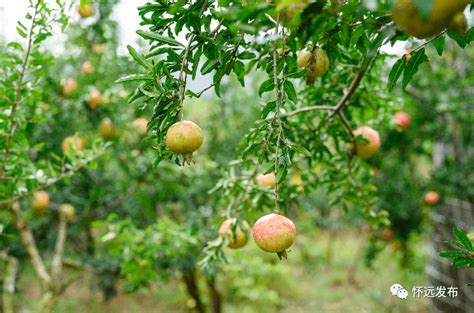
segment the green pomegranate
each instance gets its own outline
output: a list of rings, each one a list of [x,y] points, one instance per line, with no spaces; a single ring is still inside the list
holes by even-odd
[[[432,8],[427,18],[422,17],[413,0],[396,0],[392,12],[392,18],[395,23],[400,29],[413,36],[420,38],[426,38],[436,35],[449,26],[455,15],[463,11],[466,6],[469,2],[468,0],[433,0]]]
[[[174,124],[168,129],[166,137],[166,145],[170,151],[176,154],[180,154],[184,156],[185,160],[188,164],[192,162],[192,154],[202,145],[204,138],[201,128],[193,122],[189,121],[181,121]]]

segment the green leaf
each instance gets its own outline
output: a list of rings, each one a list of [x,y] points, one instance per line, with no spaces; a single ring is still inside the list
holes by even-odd
[[[468,43],[466,41],[465,37],[457,33],[452,31],[448,31],[448,36],[454,40],[455,40],[458,45],[462,48],[465,48]]]
[[[464,247],[469,251],[473,251],[473,245],[471,241],[467,236],[460,228],[457,227],[453,229],[453,231],[454,235],[458,238]]]
[[[457,257],[457,258],[453,260],[452,267],[454,268],[458,268],[470,265],[473,261],[470,259],[466,257]]]
[[[276,101],[272,101],[267,103],[266,104],[262,110],[261,116],[262,114],[262,119],[265,119],[268,115],[271,112],[275,110],[276,105]]]
[[[441,36],[432,41],[432,44],[435,48],[439,56],[441,56],[443,53],[445,46],[445,36]]]
[[[425,62],[428,62],[429,60],[425,53],[425,48],[423,48],[413,53],[404,71],[403,81],[402,84],[402,88],[405,89],[406,87],[413,77],[413,76],[418,70],[419,65]]]
[[[154,78],[148,75],[142,74],[133,74],[117,79],[115,82],[116,84],[123,83],[138,81],[153,81],[154,79]]]
[[[275,88],[274,81],[273,79],[269,79],[265,81],[260,85],[258,93],[259,93],[259,96],[262,96],[263,93],[273,90]]]
[[[16,26],[17,31],[21,37],[26,38],[27,36],[27,35],[21,28],[17,27]]]
[[[287,79],[284,83],[284,88],[285,92],[287,95],[289,100],[293,101],[295,104],[297,100],[297,96],[296,91],[292,82],[288,80]]]
[[[398,80],[405,69],[406,63],[406,59],[405,55],[400,58],[400,59],[396,61],[391,70],[389,74],[388,87],[389,91],[391,91],[395,86]]]
[[[466,256],[466,253],[462,251],[444,251],[440,253],[439,252],[439,256],[447,258],[454,258],[464,256]]]
[[[443,242],[445,242],[445,243],[458,247],[458,248],[463,249],[465,248],[461,242],[452,240],[448,240]]]
[[[139,30],[136,33],[140,36],[146,39],[154,40],[174,46],[179,46],[184,47],[184,45],[177,41],[169,37],[163,36],[155,33]]]
[[[150,71],[153,71],[153,67],[145,58],[145,57],[138,53],[132,46],[128,45],[127,44],[127,48],[130,54],[136,62],[140,65],[144,67]]]

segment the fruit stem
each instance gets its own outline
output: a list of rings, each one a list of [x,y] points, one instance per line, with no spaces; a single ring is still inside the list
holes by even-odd
[[[282,250],[284,251],[277,252],[277,255],[280,261],[281,260],[284,258],[287,259],[288,257],[287,250]]]

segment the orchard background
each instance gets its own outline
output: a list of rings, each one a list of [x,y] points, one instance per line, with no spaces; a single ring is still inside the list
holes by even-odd
[[[62,1],[30,0],[24,4],[0,3],[1,26],[0,43],[0,248],[1,312],[468,312],[474,305],[474,207],[474,108],[473,4],[466,0],[210,1],[137,1],[101,0]],[[413,297],[414,286],[457,287],[456,297]],[[409,291],[407,300],[390,294],[392,284],[400,284]],[[23,16],[12,26],[11,17],[20,11]]]

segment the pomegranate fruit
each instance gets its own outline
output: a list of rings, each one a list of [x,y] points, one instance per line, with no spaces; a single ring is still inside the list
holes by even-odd
[[[353,132],[354,136],[361,136],[369,142],[366,143],[356,142],[356,155],[363,159],[367,159],[374,155],[378,151],[380,147],[380,140],[379,133],[370,127],[368,126],[361,126]]]
[[[263,188],[272,188],[275,186],[276,182],[276,177],[274,172],[267,174],[260,174],[255,177],[257,178],[255,178],[258,185]]]
[[[392,19],[398,27],[410,35],[420,38],[425,38],[430,37],[439,33],[444,29],[449,26],[454,17],[459,13],[463,11],[466,6],[469,2],[468,0],[433,0],[430,12],[427,18],[423,17],[418,10],[415,4],[415,0],[396,0],[392,12]]]
[[[107,49],[107,45],[103,43],[96,43],[92,45],[92,49],[93,53],[98,54],[96,55],[101,55],[105,53]]]
[[[90,4],[88,4],[78,5],[77,10],[78,14],[83,18],[87,18],[93,15],[94,13],[94,9],[92,5]]]
[[[297,66],[301,68],[308,68],[308,77],[312,78],[319,77],[325,74],[328,69],[329,65],[329,60],[327,55],[325,51],[321,49],[317,49],[313,52],[306,50],[308,49],[303,49],[298,52],[297,61]]]
[[[47,208],[49,204],[49,195],[47,192],[43,191],[37,191],[36,193],[35,191],[33,198],[31,202],[31,206],[33,210],[34,215],[39,216],[40,216],[44,215]]]
[[[461,35],[463,35],[466,33],[468,26],[466,18],[463,12],[460,12],[454,16],[448,27],[449,30],[457,33]]]
[[[185,160],[188,164],[192,162],[192,154],[202,145],[204,138],[201,128],[198,125],[191,121],[179,121],[171,126],[168,130],[166,136],[166,145],[170,151],[176,154],[180,154],[184,156]]]
[[[136,130],[139,135],[142,136],[146,135],[147,131],[147,127],[148,123],[147,119],[143,118],[136,118],[132,123],[133,126]]]
[[[248,243],[247,231],[250,229],[250,225],[245,221],[242,222],[244,228],[243,230],[239,224],[233,233],[233,228],[236,223],[236,218],[232,218],[224,221],[221,225],[219,229],[219,235],[224,238],[225,236],[229,236],[229,240],[228,247],[233,248],[231,249],[236,249],[240,248],[244,246]]]
[[[437,204],[439,201],[439,196],[437,192],[431,191],[427,193],[426,193],[425,197],[425,201],[427,204],[432,206]]]
[[[98,126],[98,130],[101,136],[106,139],[110,138],[114,136],[115,136],[116,132],[114,125],[111,119],[109,118],[104,118],[100,123]]]
[[[404,112],[397,112],[394,116],[394,120],[397,125],[403,130],[407,129],[411,121],[410,115],[408,113]]]
[[[384,229],[382,232],[382,237],[385,241],[389,242],[389,241],[393,240],[394,236],[394,234],[392,230],[390,229]]]
[[[93,110],[102,105],[105,103],[105,99],[101,92],[97,90],[93,89],[89,94],[88,103],[90,109]]]
[[[78,84],[76,80],[72,79],[66,79],[61,83],[62,87],[62,92],[63,96],[68,97],[72,95],[77,90],[78,86]]]
[[[70,153],[73,151],[82,151],[85,147],[85,141],[84,139],[72,136],[68,136],[70,137],[65,138],[62,144],[62,149],[64,153]]]
[[[80,69],[82,73],[86,74],[90,74],[94,72],[95,70],[95,69],[92,64],[88,61],[86,61],[81,65],[81,69]]]
[[[62,204],[59,209],[61,214],[63,214],[68,222],[72,222],[75,216],[75,209],[72,205],[68,204]]]
[[[254,239],[258,247],[267,252],[277,253],[281,259],[281,256],[286,257],[286,251],[294,242],[296,235],[296,227],[292,221],[284,216],[275,213],[271,213],[260,218],[254,224],[252,232]]]

